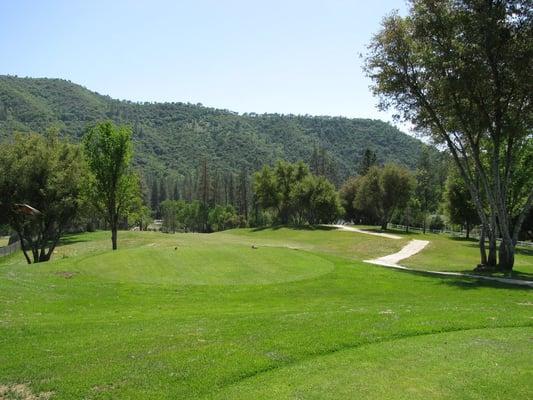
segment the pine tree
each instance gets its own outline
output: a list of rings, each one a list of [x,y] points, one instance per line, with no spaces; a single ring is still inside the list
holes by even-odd
[[[249,180],[247,170],[243,169],[239,177],[238,181],[238,187],[239,209],[239,213],[244,216],[245,221],[248,221],[249,201],[248,203],[249,191]]]
[[[167,187],[166,183],[164,179],[162,179],[159,186],[159,204],[168,199],[167,191]]]
[[[363,153],[362,156],[361,162],[360,162],[358,171],[359,175],[364,176],[368,172],[371,167],[377,165],[377,158],[376,153],[371,150],[368,148],[366,148]]]
[[[152,182],[151,197],[150,206],[151,204],[151,209],[156,213],[159,207],[159,190],[157,180],[154,178]]]

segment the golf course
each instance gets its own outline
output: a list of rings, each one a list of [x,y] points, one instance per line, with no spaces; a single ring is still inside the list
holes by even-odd
[[[433,234],[396,233],[402,238],[394,240],[367,234],[321,227],[313,229],[272,228],[231,230],[212,234],[140,232],[120,232],[121,247],[116,251],[110,250],[109,232],[103,231],[66,236],[48,263],[27,265],[20,251],[0,259],[0,399],[320,399],[359,398],[382,399],[471,399],[528,398],[533,392],[533,291],[528,287],[461,277],[451,277],[390,269],[362,262],[396,252],[414,238],[430,241],[427,247],[401,264],[417,270],[469,271],[478,258],[476,242]],[[517,248],[514,279],[531,279],[533,275],[533,250]]]

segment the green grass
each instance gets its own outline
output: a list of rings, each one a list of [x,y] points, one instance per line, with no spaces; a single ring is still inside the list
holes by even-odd
[[[429,233],[425,234],[413,232],[407,234],[401,231],[389,231],[406,239],[414,239],[427,240],[430,242],[423,251],[403,261],[401,264],[415,269],[421,269],[435,271],[447,271],[471,273],[480,261],[480,254],[477,240],[452,237],[442,234],[435,234]],[[516,250],[515,263],[514,269],[512,274],[514,278],[521,278],[533,280],[533,247],[518,247]],[[492,274],[499,277],[502,274]]]
[[[0,236],[0,247],[3,247],[8,245],[9,241],[9,236]]]
[[[409,239],[395,241],[347,232],[279,229],[258,231],[238,230],[208,235],[120,232],[118,252],[109,251],[109,233],[103,232],[70,236],[48,264],[25,266],[19,253],[0,260],[0,391],[3,385],[25,384],[35,393],[54,392],[52,399],[228,399],[417,398],[526,398],[533,390],[531,370],[533,325],[533,292],[528,289],[464,279],[425,276],[367,265],[359,260],[396,251]]]

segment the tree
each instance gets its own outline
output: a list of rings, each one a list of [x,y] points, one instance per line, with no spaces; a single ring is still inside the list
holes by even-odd
[[[116,126],[110,121],[99,123],[88,129],[83,141],[87,162],[92,175],[89,187],[89,196],[93,205],[110,226],[112,234],[112,249],[117,250],[117,237],[119,218],[125,217],[139,195],[138,179],[131,171],[132,148],[131,129],[125,126]]]
[[[240,174],[238,180],[239,180],[238,184],[239,204],[239,213],[244,216],[244,221],[246,222],[248,221],[249,203],[249,179],[247,170],[243,169]]]
[[[157,179],[153,179],[152,183],[151,194],[151,199],[150,204],[152,209],[157,217],[159,212],[160,197],[159,196],[159,188],[158,184]]]
[[[322,176],[318,177],[309,172],[309,167],[304,162],[290,163],[280,160],[274,168],[265,165],[260,171],[255,173],[253,181],[254,201],[255,210],[254,221],[267,220],[266,216],[259,213],[259,207],[264,210],[273,211],[278,222],[285,224],[291,223],[302,224],[317,224],[331,222],[337,219],[343,212],[338,195],[333,184],[326,178]]]
[[[344,215],[346,220],[351,221],[357,221],[358,213],[354,205],[355,198],[360,184],[360,177],[351,177],[344,183],[339,192],[341,203],[345,213]]]
[[[330,223],[334,222],[343,212],[338,195],[333,184],[322,176],[318,177],[313,175],[306,176],[293,187],[291,197],[297,217],[298,224],[308,223],[312,225]]]
[[[294,210],[291,195],[292,190],[296,183],[302,180],[309,175],[309,169],[307,165],[302,162],[299,162],[294,164],[283,161],[278,161],[274,169],[275,182],[279,200],[277,205],[278,211],[278,215],[282,224],[287,224]]]
[[[260,207],[264,209],[278,209],[280,200],[280,195],[278,192],[276,178],[273,171],[270,167],[265,165],[262,169],[254,174],[253,179],[253,188],[255,200]]]
[[[168,199],[167,188],[167,182],[164,180],[166,179],[161,179],[159,186],[159,195],[158,204],[160,204],[164,201]]]
[[[0,149],[0,207],[1,213],[0,223],[8,223],[18,235],[27,264],[48,261],[67,227],[76,223],[83,202],[82,188],[86,175],[86,167],[79,147],[59,140],[56,132],[50,131],[44,136],[33,134],[15,136],[13,142],[3,143]],[[29,206],[37,210],[34,214]],[[32,259],[27,254],[31,251]]]
[[[477,211],[473,203],[468,189],[456,169],[453,169],[448,176],[446,183],[446,189],[444,193],[444,207],[447,215],[451,223],[460,225],[466,229],[466,238],[468,239],[470,235],[470,231],[473,225],[479,223],[479,219]]]
[[[409,200],[414,185],[412,176],[405,168],[392,164],[388,164],[381,168],[377,167],[371,167],[367,174],[361,178],[361,182],[355,198],[354,204],[355,208],[365,211],[379,221],[383,230],[387,229],[387,225],[395,211],[406,206]]]
[[[199,230],[207,233],[209,225],[208,222],[208,217],[209,207],[211,203],[212,195],[212,183],[210,175],[209,170],[207,159],[204,159],[201,164],[198,174],[198,186],[197,195],[200,202],[200,215],[202,222],[202,228]]]
[[[425,146],[421,153],[416,172],[416,179],[417,183],[416,188],[416,194],[420,204],[423,215],[423,219],[422,223],[423,229],[423,233],[426,233],[426,229],[428,216],[428,213],[435,210],[440,193],[437,188],[436,175],[436,169],[431,163],[429,149]]]
[[[441,0],[412,0],[409,16],[403,17],[393,14],[384,20],[382,29],[373,39],[366,62],[366,70],[374,82],[374,93],[380,96],[381,108],[395,106],[402,118],[412,123],[418,130],[438,143],[446,145],[467,187],[483,226],[493,236],[499,231],[502,239],[499,248],[499,269],[511,271],[514,264],[514,246],[523,221],[533,204],[533,175],[529,174],[526,185],[521,186],[514,217],[509,202],[514,174],[525,176],[520,160],[533,144],[531,135],[533,119],[533,80],[531,76],[533,14],[529,0]],[[487,199],[488,211],[483,208],[483,199]]]
[[[169,232],[175,233],[178,226],[178,211],[176,207],[176,201],[170,200],[164,200],[160,205],[161,213],[162,221],[163,219],[162,227],[164,231]]]
[[[362,157],[359,166],[358,171],[359,175],[366,175],[371,167],[376,166],[377,164],[377,158],[376,153],[371,150],[367,148],[363,151]]]
[[[217,205],[209,211],[209,223],[213,231],[219,231],[236,227],[239,223],[239,219],[237,214],[233,206],[229,205],[224,206],[220,205]]]

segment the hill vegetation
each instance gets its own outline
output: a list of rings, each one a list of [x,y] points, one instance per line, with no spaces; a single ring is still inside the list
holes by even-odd
[[[182,176],[197,169],[202,159],[209,159],[211,170],[238,173],[244,170],[250,173],[259,169],[265,164],[272,164],[279,159],[295,162],[301,160],[313,164],[319,156],[329,170],[329,178],[337,184],[356,173],[365,149],[372,149],[376,154],[379,163],[396,162],[411,169],[415,168],[423,143],[383,121],[337,117],[269,114],[243,114],[186,103],[139,103],[112,99],[65,80],[53,79],[20,78],[13,76],[0,76],[0,139],[11,136],[15,131],[33,131],[41,133],[52,126],[58,127],[63,136],[79,141],[87,126],[103,119],[112,119],[115,123],[132,125],[135,148],[135,165],[142,168],[145,173],[159,177],[170,175]]]

